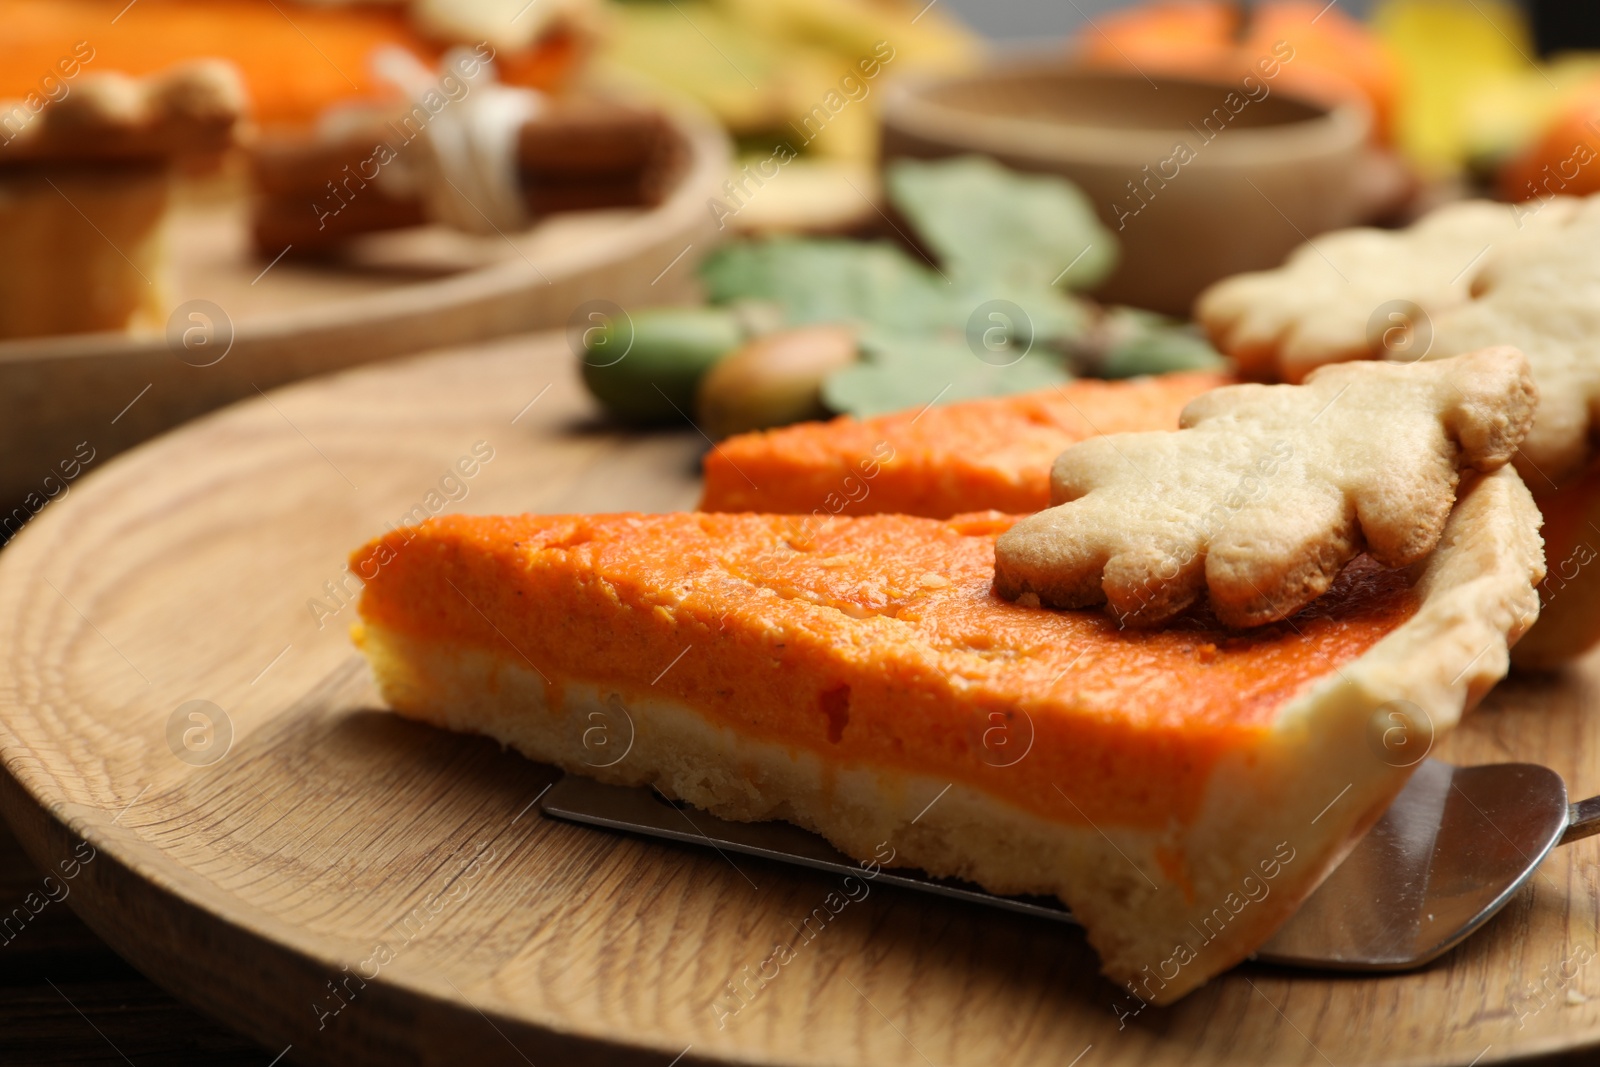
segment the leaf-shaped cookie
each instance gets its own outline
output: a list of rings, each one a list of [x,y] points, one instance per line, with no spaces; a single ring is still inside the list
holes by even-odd
[[[1197,312],[1223,351],[1238,358],[1251,376],[1293,381],[1318,364],[1353,359],[1442,359],[1492,345],[1513,345],[1526,353],[1543,401],[1515,463],[1533,487],[1546,491],[1583,468],[1594,452],[1595,427],[1600,426],[1600,255],[1600,197],[1555,198],[1538,205],[1462,204],[1440,209],[1406,231],[1354,230],[1323,236],[1297,250],[1282,269],[1226,279],[1201,296]],[[1400,351],[1386,350],[1384,309],[1403,298],[1413,300],[1421,311],[1417,336]]]
[[[1595,428],[1600,426],[1600,195],[1580,200],[1552,201],[1535,217],[1549,222],[1496,250],[1475,281],[1473,299],[1432,317],[1433,344],[1426,358],[1441,358],[1491,345],[1514,345],[1526,354],[1541,397],[1535,420],[1515,459],[1519,471],[1534,489],[1545,492],[1584,469],[1594,452]]]
[[[1196,302],[1196,314],[1220,350],[1236,359],[1247,377],[1297,382],[1322,364],[1383,357],[1387,348],[1412,359],[1428,346],[1428,319],[1469,300],[1475,278],[1499,253],[1562,224],[1578,202],[1558,199],[1535,211],[1484,201],[1471,201],[1440,207],[1406,230],[1349,229],[1317,237],[1295,250],[1281,268],[1229,277],[1207,289]],[[1480,343],[1519,344],[1516,338],[1502,337]],[[1415,339],[1404,332],[1411,326],[1422,332]]]
[[[1326,367],[1299,386],[1240,385],[1213,390],[1186,406],[1177,431],[1108,435],[1073,445],[1059,456],[1052,470],[1052,507],[1017,523],[996,544],[996,590],[1002,595],[1070,609],[1104,603],[1127,625],[1153,625],[1169,619],[1209,590],[1212,610],[1228,626],[1253,626],[1285,618],[1327,590],[1342,566],[1363,550],[1386,566],[1406,565],[1427,556],[1442,535],[1462,469],[1493,470],[1507,463],[1530,426],[1537,399],[1526,358],[1514,349],[1498,347],[1443,361],[1409,364],[1362,362]]]

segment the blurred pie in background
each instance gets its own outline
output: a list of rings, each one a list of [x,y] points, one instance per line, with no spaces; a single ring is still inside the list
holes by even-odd
[[[503,4],[423,0],[389,3],[307,3],[290,0],[12,0],[0,0],[0,100],[58,92],[57,62],[85,45],[93,54],[83,69],[145,76],[197,57],[225,58],[239,70],[256,119],[262,126],[311,124],[331,105],[392,93],[372,72],[368,58],[383,46],[400,46],[433,67],[452,44],[487,41],[494,47],[500,81],[550,91],[566,86],[592,41],[593,5],[571,0],[538,0],[518,16],[515,4],[502,15]]]
[[[235,68],[218,60],[191,61],[144,78],[83,70],[85,51],[57,67],[56,84],[71,84],[70,90],[37,109],[37,95],[23,95],[0,103],[5,142],[0,147],[0,339],[157,325],[165,319],[169,299],[164,225],[176,171],[212,165],[234,145],[248,105]]]
[[[512,233],[553,212],[658,203],[677,165],[678,137],[657,109],[573,90],[600,32],[599,5],[585,0],[425,0],[336,4],[261,0],[0,0],[0,248],[10,269],[0,269],[0,338],[161,327],[175,299],[175,260],[196,242],[195,219],[219,220],[199,238],[231,247],[246,212],[261,262],[333,253],[361,234],[440,223],[425,203],[427,188],[406,189],[404,178],[438,155],[456,166],[453,183],[471,188],[474,206],[496,182],[513,209],[502,227]],[[515,116],[495,124],[511,153],[447,151],[439,146],[504,105],[508,96],[521,105]],[[372,160],[375,145],[383,145],[382,173]],[[232,258],[250,256],[247,238]]]

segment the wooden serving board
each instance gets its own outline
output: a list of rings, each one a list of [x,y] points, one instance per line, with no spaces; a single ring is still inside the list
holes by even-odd
[[[1119,1025],[1118,1000],[1077,930],[877,886],[805,941],[795,929],[838,886],[832,876],[544,820],[532,804],[556,773],[476,739],[440,733],[386,714],[345,631],[353,616],[345,553],[420,506],[479,512],[681,508],[693,504],[701,439],[694,431],[624,436],[596,424],[563,339],[546,334],[361,369],[296,385],[208,416],[89,473],[0,555],[2,808],[34,861],[70,880],[69,904],[120,952],[172,991],[298,1062],[336,1064],[810,1064],[814,1065],[1481,1064],[1600,1041],[1600,838],[1558,849],[1532,883],[1487,929],[1422,973],[1338,977],[1243,966],[1167,1010],[1151,1008]],[[1459,762],[1533,760],[1555,767],[1580,796],[1600,792],[1594,688],[1600,665],[1593,660],[1559,678],[1516,679],[1500,687],[1440,753]],[[473,448],[494,453],[470,480],[445,477]],[[777,943],[796,944],[788,963],[763,967]]]
[[[563,325],[587,300],[604,299],[629,307],[678,303],[696,292],[695,266],[721,235],[706,201],[717,194],[728,173],[730,150],[725,133],[697,112],[678,110],[671,115],[687,156],[681,174],[661,205],[648,209],[579,212],[550,216],[525,233],[483,239],[433,226],[362,237],[340,263],[318,266],[288,257],[268,263],[250,251],[248,202],[223,181],[180,198],[167,225],[173,273],[167,329],[0,341],[0,394],[5,406],[5,448],[0,450],[0,513],[51,487],[46,480],[85,443],[99,458],[111,455],[195,416],[272,387],[321,373],[436,347]],[[183,337],[206,340],[209,347],[185,347]]]

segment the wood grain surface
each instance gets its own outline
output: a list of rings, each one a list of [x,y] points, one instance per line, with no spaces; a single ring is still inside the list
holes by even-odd
[[[208,416],[89,473],[0,554],[1,805],[34,862],[48,872],[75,858],[70,905],[123,955],[177,995],[298,1062],[336,1064],[938,1064],[1483,1064],[1600,1041],[1599,838],[1557,850],[1528,888],[1478,936],[1421,973],[1378,977],[1317,975],[1244,966],[1167,1010],[1151,1009],[1118,1025],[1117,1000],[1078,931],[878,887],[805,941],[794,930],[836,885],[830,876],[543,820],[531,805],[556,773],[477,739],[447,735],[384,713],[345,630],[353,615],[345,553],[441,492],[440,507],[473,512],[681,508],[694,502],[701,438],[693,429],[627,437],[596,424],[563,339],[546,334],[357,370],[289,387]],[[1564,774],[1577,796],[1600,792],[1593,659],[1559,677],[1515,679],[1501,686],[1440,753],[1459,762],[1538,760]],[[171,745],[168,732],[196,726],[179,708],[209,700],[214,731]],[[445,474],[480,441],[494,452],[473,478],[449,483]],[[758,975],[777,942],[797,944],[791,961]]]
[[[180,205],[172,225],[176,280],[169,330],[153,335],[108,333],[0,341],[0,396],[6,400],[5,448],[0,451],[0,516],[33,495],[59,495],[63,464],[81,458],[83,442],[99,461],[199,414],[287,382],[401,354],[561,325],[587,300],[606,299],[633,306],[679,302],[696,291],[694,267],[720,234],[705,204],[726,178],[730,148],[721,130],[691,110],[673,115],[688,152],[682,175],[661,206],[645,211],[603,211],[550,217],[525,234],[483,239],[435,227],[363,238],[344,263],[316,266],[294,261],[258,262],[249,254],[247,209],[242,200],[212,197]],[[184,349],[184,337],[208,339],[209,347]],[[97,427],[86,440],[82,427]]]

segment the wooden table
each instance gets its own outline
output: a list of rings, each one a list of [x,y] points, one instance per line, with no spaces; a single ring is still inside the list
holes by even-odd
[[[104,1065],[202,1064],[211,1067],[266,1067],[278,1050],[265,1049],[172,997],[119,957],[70,910],[71,895],[45,905],[14,938],[0,941],[0,1063],[98,1067]],[[44,885],[44,874],[29,861],[7,827],[0,823],[0,900],[7,910],[19,906]]]

